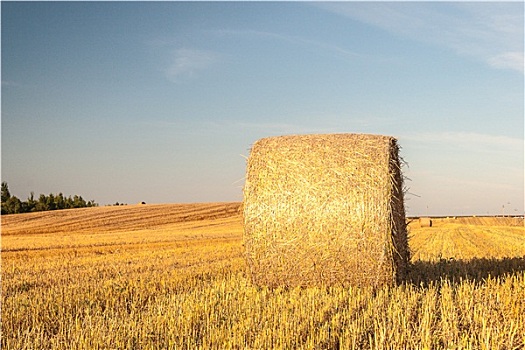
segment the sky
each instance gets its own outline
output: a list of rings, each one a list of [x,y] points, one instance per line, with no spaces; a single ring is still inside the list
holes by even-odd
[[[78,195],[103,205],[119,203],[163,203],[241,201],[246,162],[252,144],[260,138],[280,135],[322,133],[360,133],[390,135],[398,139],[405,164],[405,204],[408,215],[473,215],[522,214],[524,208],[524,2],[58,2],[1,2],[1,178],[8,183],[10,192],[24,201],[31,193]]]

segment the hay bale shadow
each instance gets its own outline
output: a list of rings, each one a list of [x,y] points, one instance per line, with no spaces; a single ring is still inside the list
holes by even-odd
[[[525,255],[524,257],[502,258],[503,259],[489,258],[476,258],[467,260],[441,259],[436,262],[423,261],[419,260],[411,264],[411,268],[406,282],[418,286],[425,286],[438,283],[443,280],[447,280],[453,285],[465,280],[477,282],[482,282],[488,278],[499,278],[504,277],[525,271]]]

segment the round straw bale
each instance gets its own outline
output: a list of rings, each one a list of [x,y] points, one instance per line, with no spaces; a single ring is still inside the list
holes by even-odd
[[[410,257],[408,245],[402,187],[403,185],[396,139],[388,136],[353,134],[328,134],[324,135],[302,135],[265,138],[255,142],[248,157],[243,209],[245,255],[252,279],[255,285],[280,286],[349,285],[373,285],[393,284],[404,279]]]
[[[418,219],[420,220],[419,221],[420,227],[432,227],[432,222],[431,218],[427,217],[422,217]]]

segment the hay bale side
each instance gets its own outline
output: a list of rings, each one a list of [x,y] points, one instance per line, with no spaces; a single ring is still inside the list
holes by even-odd
[[[248,160],[243,208],[245,255],[252,279],[256,285],[279,286],[345,285],[374,285],[391,284],[404,279],[409,261],[409,254],[403,197],[403,185],[396,139],[386,136],[350,134],[332,134],[328,135],[305,135],[274,137],[259,140],[253,146]]]
[[[420,227],[424,228],[425,227],[432,227],[432,222],[431,218],[427,217],[422,217],[418,219],[420,220],[419,221]]]

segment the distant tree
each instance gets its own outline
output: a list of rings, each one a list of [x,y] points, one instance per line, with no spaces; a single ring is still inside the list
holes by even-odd
[[[1,202],[4,203],[8,200],[11,196],[9,191],[7,182],[2,182],[1,185]]]
[[[35,211],[35,209],[37,202],[34,198],[34,193],[32,190],[26,202],[22,202],[22,206],[24,207],[23,212],[31,212]]]
[[[23,212],[23,206],[21,201],[15,196],[11,196],[9,191],[7,182],[1,182],[1,214],[12,214],[19,213]]]
[[[46,198],[46,202],[48,210],[55,210],[57,209],[55,201],[55,196],[52,194],[48,194],[50,195]]]
[[[55,197],[55,203],[56,209],[65,209],[66,205],[64,197],[62,193],[60,193],[56,196]]]
[[[8,214],[7,202],[10,198],[11,196],[9,191],[7,182],[2,182],[1,185],[1,214]]]
[[[74,195],[73,199],[70,195],[67,199],[62,193],[45,195],[41,193],[37,201],[34,197],[34,193],[33,191],[25,202],[21,201],[16,197],[11,195],[6,182],[2,182],[1,187],[1,214],[9,214],[29,212],[67,209],[72,208],[93,207],[99,205],[93,200],[87,202],[80,196]]]
[[[73,200],[73,206],[74,208],[78,208],[85,207],[85,202],[82,197],[83,196],[74,195]]]
[[[12,196],[8,198],[5,204],[5,208],[6,214],[14,214],[21,213],[22,211],[22,203],[16,196]]]
[[[40,194],[38,201],[36,203],[35,207],[35,211],[44,211],[48,210],[47,203],[47,198],[44,194]]]

